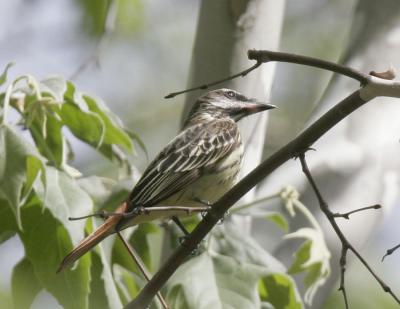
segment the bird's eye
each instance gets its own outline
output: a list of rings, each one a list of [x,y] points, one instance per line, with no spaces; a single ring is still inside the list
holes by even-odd
[[[228,97],[233,98],[235,97],[235,92],[231,91],[228,91],[227,93]]]

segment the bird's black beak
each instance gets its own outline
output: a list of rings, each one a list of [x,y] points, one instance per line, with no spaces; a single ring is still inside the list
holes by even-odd
[[[263,111],[276,108],[276,106],[271,104],[268,104],[263,102],[259,102],[255,99],[250,99],[246,104],[245,110],[246,109],[248,115],[257,113]]]

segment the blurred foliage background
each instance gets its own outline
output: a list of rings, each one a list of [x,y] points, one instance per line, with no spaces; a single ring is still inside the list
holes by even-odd
[[[11,60],[17,64],[9,71],[9,80],[27,72],[40,78],[55,74],[71,79],[81,89],[104,100],[111,110],[121,118],[126,127],[138,134],[146,146],[148,155],[139,146],[133,163],[140,172],[166,142],[176,135],[184,105],[184,95],[171,100],[163,100],[167,93],[186,88],[201,1],[190,0],[118,0],[118,5],[109,12],[112,1],[72,0],[47,1],[41,0],[3,0],[0,4],[0,68],[4,68]],[[311,155],[317,174],[327,193],[328,199],[343,191],[360,199],[346,201],[346,207],[354,208],[382,202],[385,210],[380,214],[370,213],[344,223],[343,227],[371,263],[397,293],[400,282],[396,269],[397,254],[383,263],[379,262],[386,249],[399,242],[397,223],[400,214],[398,194],[399,182],[397,156],[399,149],[397,126],[383,127],[379,123],[397,123],[398,107],[388,99],[380,99],[379,110],[370,109],[359,116],[364,122],[347,123],[342,135],[331,134],[327,142],[321,142],[319,155]],[[399,1],[313,0],[302,1],[286,0],[280,50],[319,57],[348,64],[363,70],[385,70],[390,63],[399,68],[400,58],[396,52],[400,46]],[[307,124],[357,85],[328,73],[286,64],[278,64],[270,97],[281,109],[269,121],[264,156],[269,154],[294,136]],[[352,308],[396,308],[394,303],[357,261],[350,259],[345,283]],[[24,255],[23,248],[17,237],[13,237],[0,245],[0,295],[5,299],[10,297],[12,269]],[[86,175],[116,176],[115,168],[87,145],[74,139],[73,146],[77,154],[73,164]],[[266,237],[265,221],[255,220],[252,230],[259,242],[288,264],[291,253],[298,243],[290,243],[286,246],[271,246],[283,235],[274,228],[266,230],[273,236]],[[312,210],[316,212],[316,204],[306,186],[293,177],[294,166],[299,170],[295,162],[266,181],[259,190],[261,196],[291,183],[304,190],[306,205],[314,204]],[[337,277],[333,276],[333,282],[324,289],[322,300],[315,305],[325,308],[337,308],[342,306],[342,297],[337,291]],[[57,304],[50,294],[42,292],[35,300],[32,308],[56,308]],[[370,186],[379,187],[379,199],[362,199],[370,190]],[[362,174],[367,164],[380,167],[384,172]],[[329,243],[337,244],[335,237],[328,234]],[[333,254],[331,264],[338,263],[337,255]],[[295,222],[293,226],[301,226],[304,222]],[[137,235],[138,241],[143,240],[144,235]],[[331,295],[324,306],[326,295]],[[379,161],[372,159],[371,151]],[[335,204],[345,203],[339,199]],[[160,261],[153,261],[155,267]]]

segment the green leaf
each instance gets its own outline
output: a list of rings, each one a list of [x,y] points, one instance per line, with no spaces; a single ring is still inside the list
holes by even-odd
[[[124,304],[128,303],[131,300],[137,296],[140,291],[140,287],[145,284],[144,279],[140,279],[131,272],[127,270],[119,265],[114,265],[113,268],[114,279],[117,285],[119,293],[122,299]],[[143,284],[139,285],[137,284],[137,280]]]
[[[263,249],[253,238],[244,233],[240,233],[234,224],[227,222],[226,224],[216,227],[212,235],[212,241],[213,249],[220,254],[233,257],[240,262],[248,263],[265,267],[269,272],[285,272],[286,270],[285,266],[268,252]]]
[[[22,195],[23,199],[26,199],[31,191],[33,186],[34,181],[36,180],[40,172],[42,176],[42,182],[44,186],[46,185],[45,174],[45,168],[43,163],[37,156],[29,155],[26,158],[26,181],[24,186]]]
[[[74,269],[68,269],[58,274],[55,274],[59,264],[65,256],[72,248],[71,241],[67,231],[61,223],[52,216],[50,212],[39,204],[35,203],[30,203],[29,205],[22,207],[21,215],[24,228],[23,232],[20,232],[20,237],[24,245],[26,256],[32,264],[35,275],[43,287],[53,295],[64,308],[85,309],[88,307],[88,299],[90,279],[90,255],[86,255],[81,258]]]
[[[118,31],[130,36],[131,38],[133,33],[139,31],[144,24],[145,17],[144,11],[144,7],[142,1],[134,0],[135,1],[129,0],[122,0],[118,2],[117,11],[117,15],[115,21],[115,27]]]
[[[7,81],[7,77],[8,71],[14,64],[15,63],[11,62],[7,64],[3,72],[0,76],[0,86],[1,86]]]
[[[71,221],[67,219],[70,217],[77,217],[89,214],[93,211],[93,202],[89,195],[78,185],[77,181],[69,176],[65,173],[56,169],[56,168],[48,166],[46,169],[46,174],[47,186],[45,191],[39,184],[35,188],[37,193],[43,202],[43,205],[50,210],[54,217],[60,221],[67,230],[71,238],[74,245],[84,238],[85,220]]]
[[[113,195],[113,190],[116,186],[116,181],[112,179],[104,177],[94,176],[90,176],[88,177],[83,177],[78,179],[77,181],[79,185],[85,192],[89,194],[98,210],[98,206],[103,204]],[[120,201],[124,201],[129,192],[128,191]],[[116,206],[120,204],[120,203],[114,205]],[[113,211],[114,209],[117,207],[113,207]]]
[[[94,2],[90,0],[77,1],[77,5],[83,7],[78,11],[82,12],[82,19],[83,25],[82,27],[83,31],[88,32],[93,35],[100,36],[104,31],[104,26],[109,5],[109,1],[98,1]]]
[[[91,255],[92,260],[91,271],[91,276],[89,300],[89,309],[108,309],[108,302],[105,291],[104,286],[104,282],[101,276],[102,274],[102,270],[103,266],[100,257],[94,251]]]
[[[113,240],[109,239],[104,241],[97,246],[96,251],[100,258],[101,263],[96,265],[102,267],[96,270],[96,271],[101,273],[101,278],[107,300],[107,308],[114,309],[118,309],[122,308],[122,304],[111,270],[110,251],[112,247]]]
[[[302,228],[295,232],[287,235],[285,238],[302,238],[307,239],[295,254],[295,259],[289,270],[290,275],[302,272],[307,272],[304,281],[305,286],[307,289],[304,298],[306,303],[311,304],[312,300],[316,293],[318,288],[324,284],[328,278],[331,272],[330,263],[330,258],[331,256],[324,239],[322,232],[316,229],[310,228]]]
[[[273,222],[285,232],[287,233],[289,229],[289,226],[287,221],[285,217],[281,214],[277,212],[274,212],[266,215],[266,219],[271,221]]]
[[[64,94],[67,89],[67,84],[65,79],[61,76],[54,76],[41,80],[39,84],[40,90],[42,93],[49,94],[56,99],[57,102],[63,102]]]
[[[132,235],[130,241],[133,245],[148,269],[151,272],[155,271],[158,267],[160,262],[161,253],[161,249],[163,237],[162,229],[156,224],[151,222],[147,222],[139,225]]]
[[[93,250],[92,254],[93,258],[98,259],[98,260],[94,266],[95,267],[94,271],[96,277],[100,277],[100,282],[97,282],[97,288],[101,288],[101,290],[104,290],[104,295],[107,301],[107,308],[113,309],[117,309],[122,308],[121,302],[115,282],[112,274],[111,267],[111,257],[113,245],[115,241],[115,236],[112,235],[108,237],[96,246]],[[97,228],[103,223],[103,220],[94,218],[92,220],[88,220],[87,225],[88,234],[92,232]]]
[[[0,125],[0,199],[6,200],[8,205],[11,207],[16,217],[17,223],[21,228],[19,211],[22,200],[22,194],[26,179],[26,165],[25,163],[28,156],[33,155],[33,156],[37,155],[36,151],[30,144],[25,141],[23,137],[12,128],[6,125]]]
[[[7,294],[0,290],[0,308],[13,308],[12,300],[10,295],[7,292]]]
[[[16,218],[13,212],[11,207],[6,200],[1,200],[0,198],[0,244],[4,242],[17,233],[18,229]]]
[[[102,144],[104,139],[105,127],[101,118],[97,114],[85,112],[80,110],[78,106],[69,102],[67,102],[62,105],[61,112],[61,116],[64,124],[69,128],[73,135],[91,145],[97,148]]]
[[[258,286],[259,280],[271,273],[280,273],[286,271],[285,266],[266,251],[251,237],[239,232],[232,223],[228,223],[216,227],[211,236],[211,246],[208,253],[204,253],[200,256],[193,258],[179,268],[177,272],[170,281],[167,297],[167,303],[173,308],[260,308],[261,303],[258,292]]]
[[[140,148],[141,148],[145,155],[147,160],[148,160],[148,152],[145,144],[138,134],[128,129],[124,128],[124,131],[129,135],[132,140],[136,141]]]
[[[100,107],[99,103],[92,98],[88,96],[84,95],[83,98],[87,105],[90,111],[100,116],[104,123],[106,129],[104,139],[104,143],[109,144],[114,144],[119,145],[123,147],[127,150],[131,152],[133,151],[133,145],[131,140],[128,134],[110,118],[110,113],[108,109],[104,106]]]
[[[50,116],[46,117],[36,117],[28,127],[34,140],[37,147],[41,154],[57,167],[61,167],[65,162],[65,143],[65,139],[62,132],[62,124],[59,120],[54,117]],[[43,130],[42,128],[46,128]]]
[[[259,287],[261,298],[271,304],[273,308],[280,309],[299,309],[304,308],[295,284],[292,278],[285,274],[279,273],[275,273],[267,276],[260,281],[260,285]]]
[[[260,308],[260,299],[258,293],[258,283],[261,277],[267,274],[266,268],[247,263],[240,263],[232,257],[220,255],[211,255],[206,252],[201,255],[191,259],[180,267],[169,281],[167,297],[166,301],[172,308],[181,309],[179,308],[189,309],[193,308],[197,309],[208,308],[244,308],[248,309],[255,308]]]
[[[35,274],[32,265],[28,259],[24,258],[14,267],[12,277],[12,293],[14,308],[23,309],[29,309],[32,303],[36,296],[42,288],[42,287]]]

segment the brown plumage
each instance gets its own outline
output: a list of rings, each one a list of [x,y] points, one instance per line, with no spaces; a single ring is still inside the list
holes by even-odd
[[[167,206],[197,206],[202,205],[200,201],[214,202],[233,186],[239,173],[243,154],[243,147],[239,131],[236,122],[245,116],[272,108],[275,106],[260,103],[253,99],[249,99],[233,90],[225,89],[220,89],[209,92],[197,100],[188,116],[183,129],[156,157],[147,168],[129,196],[126,202],[118,208],[117,212],[124,213],[130,213],[138,207]],[[144,222],[165,217],[178,216],[182,214],[169,212],[164,214],[158,212],[156,216],[151,214],[140,214],[127,218],[116,216],[111,216],[95,231],[81,242],[61,263],[58,272],[64,269],[75,261],[109,235],[125,228]]]

